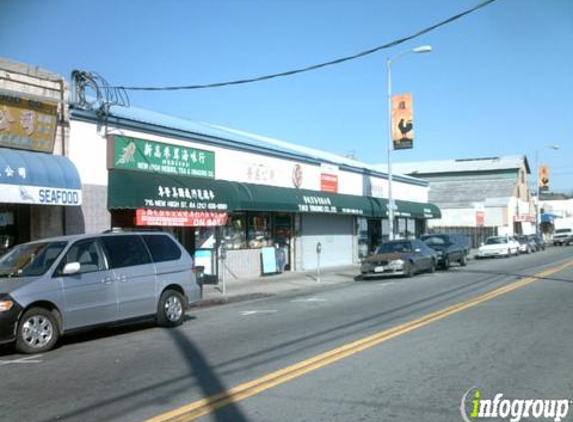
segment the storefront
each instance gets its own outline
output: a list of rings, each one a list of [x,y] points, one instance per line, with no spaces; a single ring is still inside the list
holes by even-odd
[[[86,111],[74,112],[72,122],[70,155],[82,172],[87,206],[82,207],[83,216],[92,231],[99,231],[114,227],[134,227],[166,230],[174,234],[194,257],[196,264],[215,280],[225,277],[229,281],[292,270],[296,271],[316,269],[318,246],[322,248],[321,267],[358,264],[371,245],[378,244],[384,235],[383,222],[387,220],[388,206],[385,174],[365,168],[366,164],[353,161],[337,162],[339,157],[318,152],[311,154],[285,144],[266,143],[267,138],[210,127],[155,114],[149,116],[142,110],[121,109],[119,117],[109,117],[108,137],[98,132],[93,113]],[[435,206],[427,204],[427,182],[415,178],[396,176],[393,183],[397,208],[396,229],[408,236],[424,227],[426,218],[434,218],[440,214]],[[323,154],[331,163],[323,163]],[[368,227],[379,227],[376,232]]]
[[[73,207],[81,205],[82,199],[81,183],[78,172],[74,165],[65,157],[35,152],[22,151],[4,148],[0,148],[0,253],[15,245],[48,235],[64,234],[65,220],[64,207]]]
[[[324,266],[346,265],[357,261],[356,230],[357,218],[381,218],[385,217],[386,200],[323,192],[284,188],[211,179],[114,169],[109,169],[108,206],[112,216],[112,227],[148,227],[161,228],[172,232],[196,258],[197,264],[204,267],[207,274],[217,275],[220,271],[218,259],[221,248],[226,250],[226,270],[230,278],[241,278],[266,273],[261,266],[261,250],[269,247],[280,248],[284,258],[280,270],[313,268],[316,263],[316,244],[320,242],[323,248]]]

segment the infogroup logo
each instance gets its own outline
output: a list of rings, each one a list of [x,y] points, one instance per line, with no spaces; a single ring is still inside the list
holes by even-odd
[[[473,422],[482,419],[495,418],[499,420],[507,419],[511,422],[518,422],[523,418],[552,420],[555,422],[560,422],[568,415],[569,408],[573,403],[570,399],[506,399],[502,393],[496,393],[492,400],[483,398],[481,390],[474,386],[465,392],[462,398],[460,409],[462,417],[465,422]]]

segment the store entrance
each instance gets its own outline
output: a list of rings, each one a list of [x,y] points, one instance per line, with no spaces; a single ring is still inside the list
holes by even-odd
[[[194,259],[196,267],[201,267],[204,284],[217,284],[218,280],[218,245],[217,241],[219,228],[215,227],[175,227],[168,230],[184,247]]]

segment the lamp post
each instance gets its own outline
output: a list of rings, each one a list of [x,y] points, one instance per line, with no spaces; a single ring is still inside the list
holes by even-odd
[[[394,214],[395,208],[392,193],[392,180],[391,153],[393,148],[392,129],[392,79],[391,70],[393,61],[406,54],[413,53],[427,53],[432,52],[432,47],[428,45],[425,45],[401,52],[393,57],[388,57],[387,60],[388,108],[388,154],[387,158],[388,162],[387,166],[388,176],[388,210],[389,232],[389,240],[394,240]]]
[[[540,196],[539,173],[539,160],[540,150],[536,150],[535,160],[536,172],[535,176],[536,184],[536,208],[535,206],[536,221],[535,230],[536,234],[540,234],[540,222],[541,224],[540,217]],[[547,145],[542,149],[550,149],[557,150],[560,148],[559,145],[553,144],[555,145]]]

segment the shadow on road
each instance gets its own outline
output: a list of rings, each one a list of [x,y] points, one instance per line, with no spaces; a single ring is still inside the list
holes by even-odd
[[[190,339],[185,336],[182,331],[175,329],[170,331],[170,334],[187,364],[190,372],[194,374],[198,385],[201,390],[205,398],[228,391],[226,387],[199,350]],[[213,410],[211,414],[215,421],[226,422],[224,421],[244,422],[248,421],[239,408],[235,403],[232,402],[219,409],[213,408],[212,404],[208,406]]]

